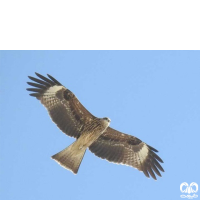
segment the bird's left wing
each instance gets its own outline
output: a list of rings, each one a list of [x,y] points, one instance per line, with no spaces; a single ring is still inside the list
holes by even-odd
[[[92,152],[97,156],[103,159],[105,159],[111,162],[122,164],[134,167],[141,171],[149,178],[149,174],[156,180],[155,172],[158,176],[161,176],[160,171],[164,172],[164,171],[162,167],[159,163],[159,162],[163,163],[162,159],[154,152],[158,152],[157,150],[143,142],[139,139],[133,136],[122,133],[109,127],[108,127],[106,131],[89,147],[90,151]]]
[[[29,76],[29,77],[33,82],[26,82],[35,88],[29,88],[26,90],[34,92],[29,95],[37,98],[45,106],[48,111],[51,118],[60,129],[66,134],[73,137],[77,138],[79,137],[84,126],[86,124],[91,120],[95,118],[79,101],[73,93],[54,78],[48,74],[48,78],[47,78],[37,73],[36,74],[40,79],[36,78]]]

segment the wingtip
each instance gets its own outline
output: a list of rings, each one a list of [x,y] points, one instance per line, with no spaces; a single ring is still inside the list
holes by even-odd
[[[36,72],[35,71],[36,77],[37,75],[40,79],[40,74]]]
[[[162,163],[164,163],[164,162],[159,156],[160,160],[158,160]]]
[[[51,79],[53,77],[49,74],[46,75]]]
[[[39,99],[40,98],[40,94],[38,93],[30,93],[29,95],[33,97],[35,97]]]
[[[165,172],[164,168],[163,170],[160,171]]]
[[[56,82],[56,85],[62,85],[62,84],[49,74],[46,75],[49,77],[55,84]]]
[[[42,75],[37,72],[35,72],[36,76],[38,76],[40,79]]]
[[[151,150],[157,153],[160,152],[158,150],[149,145],[147,145]]]

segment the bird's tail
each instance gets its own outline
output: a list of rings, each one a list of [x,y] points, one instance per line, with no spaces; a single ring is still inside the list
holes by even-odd
[[[57,162],[62,166],[67,169],[71,170],[73,173],[77,174],[79,167],[84,156],[85,152],[87,148],[85,147],[79,148],[76,144],[77,141],[76,141],[68,147],[56,154],[52,156],[52,160],[53,159]]]

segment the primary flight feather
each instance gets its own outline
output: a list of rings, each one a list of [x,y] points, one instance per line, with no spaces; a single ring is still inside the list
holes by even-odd
[[[70,170],[76,174],[78,170],[87,148],[98,157],[105,159],[111,162],[131,166],[143,172],[148,177],[152,176],[156,181],[156,174],[161,177],[160,171],[165,172],[160,164],[163,163],[162,159],[156,154],[157,150],[143,142],[138,138],[118,131],[109,127],[110,119],[106,117],[104,118],[98,118],[92,115],[79,101],[73,93],[54,78],[47,73],[48,78],[36,73],[39,78],[29,77],[33,82],[26,82],[34,88],[27,88],[27,90],[33,92],[30,95],[37,98],[47,109],[51,118],[62,131],[69,136],[76,138],[76,141],[68,147],[60,152],[52,156],[52,158],[65,168]]]

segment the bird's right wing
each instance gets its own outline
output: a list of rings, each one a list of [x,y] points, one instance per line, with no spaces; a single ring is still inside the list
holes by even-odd
[[[29,88],[26,90],[34,92],[29,95],[37,98],[45,106],[48,111],[51,118],[60,129],[66,134],[73,137],[78,138],[85,124],[86,124],[91,120],[95,118],[79,101],[76,97],[70,90],[66,88],[54,78],[48,74],[48,78],[47,78],[37,73],[36,74],[40,79],[29,76],[29,77],[33,82],[26,82],[35,88]]]

